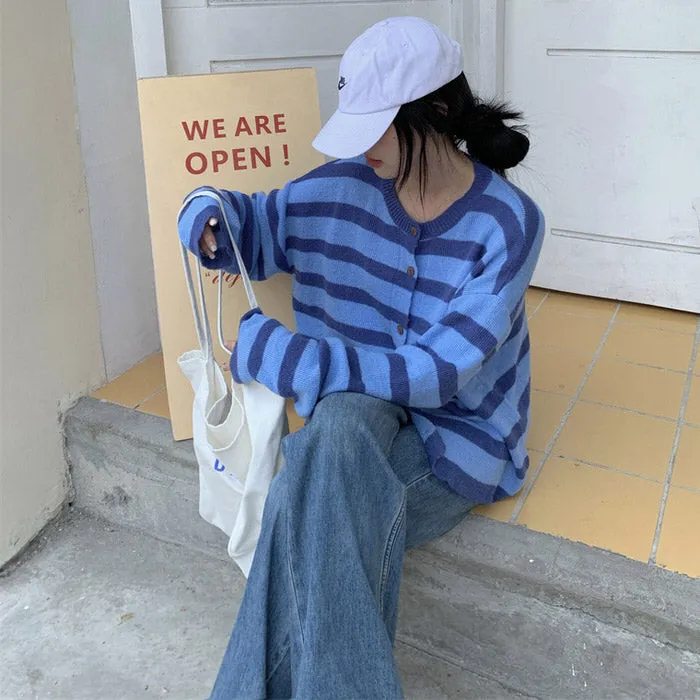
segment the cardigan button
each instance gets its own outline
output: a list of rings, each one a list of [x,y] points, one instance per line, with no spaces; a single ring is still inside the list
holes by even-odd
[[[399,335],[403,335],[404,333],[404,328],[402,325],[398,325],[397,327],[397,331]]]
[[[416,227],[414,226],[412,226],[410,230],[411,235],[416,236],[418,233],[418,231]]]

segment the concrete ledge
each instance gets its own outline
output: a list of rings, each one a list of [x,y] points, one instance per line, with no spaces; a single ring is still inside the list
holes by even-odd
[[[434,658],[493,697],[700,697],[700,581],[591,547],[473,515],[441,539],[407,554],[402,589],[397,652],[404,660],[420,655],[421,674],[426,673],[426,657]],[[197,515],[197,470],[190,442],[173,442],[168,421],[93,399],[82,399],[65,417],[66,442],[76,494],[75,506],[114,523],[145,532],[157,538],[225,559],[225,538]],[[409,673],[410,664],[402,662],[403,672]]]
[[[551,605],[575,608],[597,620],[632,632],[649,636],[663,643],[700,653],[700,579],[694,579],[586,545],[478,516],[473,516],[445,536],[423,548],[421,555],[459,572],[461,576],[487,583],[495,588],[510,591]]]
[[[516,690],[526,696],[545,698],[698,698],[700,694],[700,655],[640,632],[636,633],[602,621],[581,609],[582,592],[578,591],[569,599],[563,596],[557,606],[532,596],[525,585],[519,593],[501,582],[494,571],[487,571],[483,579],[466,577],[460,568],[423,550],[407,556],[403,577],[398,632],[398,640],[431,655],[500,683],[504,690]]]
[[[226,537],[201,518],[198,511],[198,472],[191,441],[174,442],[169,421],[110,403],[91,398],[83,398],[64,415],[65,448],[74,489],[73,507],[93,514],[119,525],[143,531],[164,541],[182,545],[221,558],[226,558]]]
[[[220,560],[122,528],[81,513],[70,512],[47,528],[24,556],[0,575],[0,626],[11,643],[0,645],[1,697],[14,700],[33,700],[37,697],[78,700],[146,699],[189,700],[208,697],[238,609],[245,583],[231,562]],[[496,698],[510,700],[526,697],[479,672],[473,672],[399,641],[394,651],[407,698],[417,700],[451,698]]]

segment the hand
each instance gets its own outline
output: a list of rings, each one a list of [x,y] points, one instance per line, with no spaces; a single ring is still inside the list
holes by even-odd
[[[199,249],[201,254],[208,257],[210,259],[214,259],[217,249],[216,238],[214,232],[214,228],[218,226],[218,221],[215,217],[211,217],[205,226],[205,227],[199,241]]]

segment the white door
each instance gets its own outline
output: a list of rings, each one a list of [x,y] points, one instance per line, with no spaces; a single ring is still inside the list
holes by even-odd
[[[690,0],[505,0],[504,96],[524,111],[531,126],[531,156],[515,178],[541,204],[547,219],[547,235],[534,282],[545,287],[700,312],[700,1]]]
[[[180,75],[314,66],[317,72],[322,120],[328,119],[337,105],[337,76],[340,57],[349,43],[367,27],[386,17],[400,15],[416,15],[433,22],[458,41],[464,42],[466,20],[464,2],[451,0],[340,0],[131,0],[138,76],[161,74]]]

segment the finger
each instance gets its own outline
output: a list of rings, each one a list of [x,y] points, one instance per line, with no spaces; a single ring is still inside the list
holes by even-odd
[[[217,249],[216,239],[214,231],[218,228],[218,219],[215,217],[210,217],[208,222],[208,226],[205,230],[205,232],[208,236],[207,239],[207,243],[208,247],[211,252],[216,253]]]
[[[216,253],[217,249],[215,234],[208,228],[206,228],[203,237],[205,245],[208,251],[212,253]]]
[[[235,344],[235,341],[225,341],[224,344],[227,349],[231,352],[232,352]]]
[[[214,259],[217,248],[215,235],[207,224],[204,229],[204,230],[199,242],[199,249],[201,254],[211,259]]]

